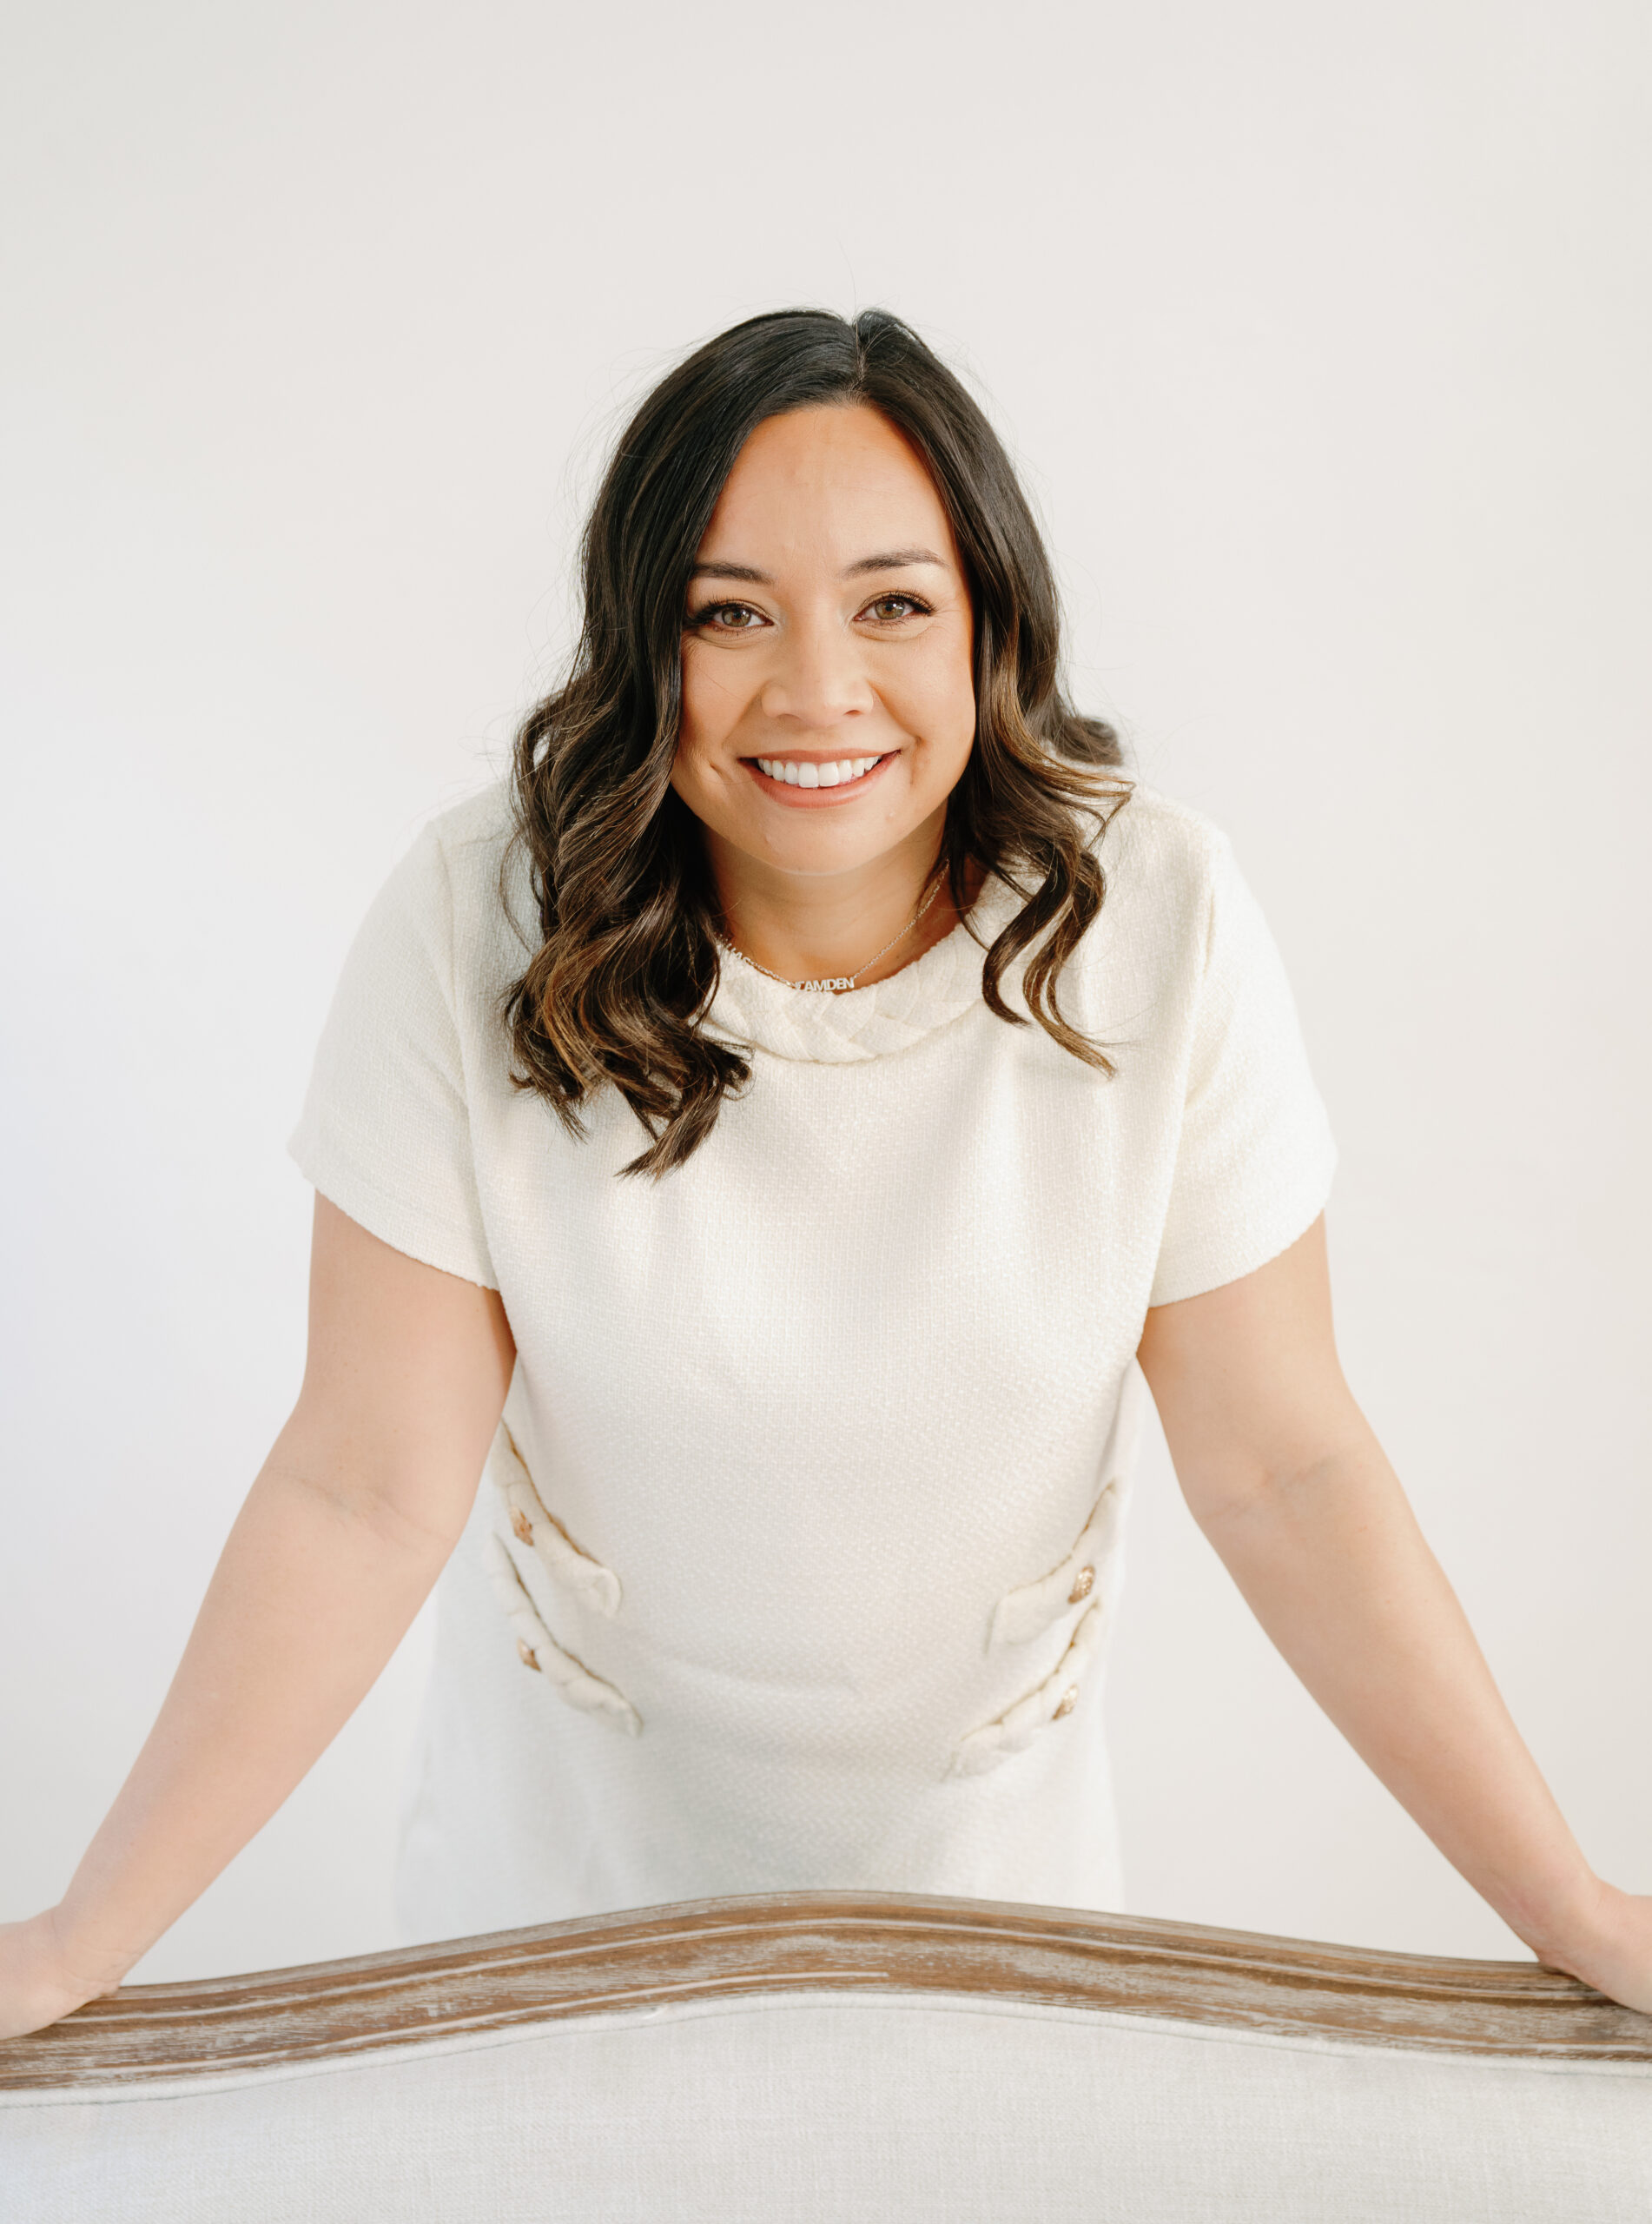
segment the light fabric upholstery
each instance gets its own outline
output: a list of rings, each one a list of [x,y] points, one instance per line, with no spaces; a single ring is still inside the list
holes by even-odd
[[[135,2088],[0,2095],[0,2210],[10,2224],[1644,2224],[1652,2214],[1652,2066],[1496,2060],[1268,2037],[1166,2021],[949,1997],[812,1993],[587,2016],[293,2068]]]

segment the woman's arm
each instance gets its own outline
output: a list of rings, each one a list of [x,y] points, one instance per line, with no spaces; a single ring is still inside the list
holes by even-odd
[[[1652,2011],[1652,1898],[1618,1892],[1593,1875],[1508,1713],[1455,1595],[1423,1538],[1397,1478],[1344,1380],[1334,1345],[1323,1221],[1279,1258],[1236,1283],[1149,1311],[1140,1354],[1188,1505],[1274,1644],[1328,1716],[1447,1857],[1539,1956],[1633,2007]]]
[[[114,1987],[284,1802],[373,1685],[449,1556],[465,1523],[510,1380],[514,1349],[499,1294],[415,1261],[378,1241],[318,1195],[312,1254],[308,1356],[301,1395],[235,1520],[157,1722],[58,1907],[25,1923],[0,1926],[0,2037],[31,2030]]]

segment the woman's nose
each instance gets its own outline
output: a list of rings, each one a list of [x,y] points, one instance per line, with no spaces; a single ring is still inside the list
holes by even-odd
[[[824,727],[876,707],[876,698],[862,661],[861,645],[839,621],[789,626],[782,636],[776,660],[768,675],[761,695],[761,707],[766,717],[792,721],[809,728]]]

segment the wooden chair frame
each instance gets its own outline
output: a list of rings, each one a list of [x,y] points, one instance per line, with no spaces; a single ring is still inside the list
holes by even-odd
[[[821,1891],[720,1899],[623,1912],[259,1974],[121,1989],[38,2034],[0,2044],[0,2091],[120,2086],[345,2057],[439,2037],[661,2004],[799,1991],[956,1995],[1186,2022],[1262,2033],[1458,2055],[1652,2064],[1652,2022],[1540,1965],[1391,1954],[1166,1922],[972,1900]]]

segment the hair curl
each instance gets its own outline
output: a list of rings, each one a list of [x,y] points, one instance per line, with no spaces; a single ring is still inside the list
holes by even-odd
[[[681,708],[681,644],[691,570],[724,485],[746,438],[769,416],[813,406],[870,405],[902,433],[928,467],[954,530],[974,605],[976,735],[964,772],[948,799],[941,856],[961,915],[971,864],[1002,875],[1027,901],[985,951],[981,992],[997,1017],[1026,1025],[1002,999],[1004,970],[1035,943],[1021,985],[1028,1010],[1061,1046],[1105,1074],[1112,1062],[1061,1014],[1059,974],[1102,906],[1107,887],[1094,842],[1130,789],[1106,771],[1122,761],[1113,730],[1069,708],[1061,690],[1058,599],[1042,540],[1003,446],[960,381],[903,322],[877,309],[849,321],[825,311],[792,309],[747,320],[698,348],[651,392],[620,436],[583,534],[584,626],[567,678],[527,716],[513,748],[513,803],[544,940],[505,999],[519,1087],[541,1093],[572,1134],[584,1134],[580,1106],[605,1084],[619,1090],[651,1139],[624,1171],[660,1175],[684,1163],[710,1131],[724,1097],[750,1082],[748,1058],[699,1029],[719,980],[718,906],[697,822],[670,785]]]

